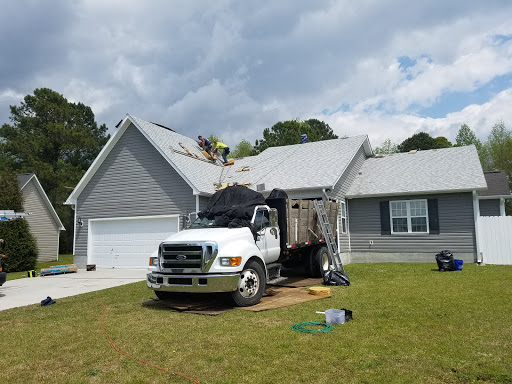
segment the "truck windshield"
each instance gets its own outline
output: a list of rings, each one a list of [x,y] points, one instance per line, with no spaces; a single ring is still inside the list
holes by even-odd
[[[191,229],[198,228],[202,228],[215,227],[217,226],[214,219],[200,218],[198,217],[190,226],[189,228]]]

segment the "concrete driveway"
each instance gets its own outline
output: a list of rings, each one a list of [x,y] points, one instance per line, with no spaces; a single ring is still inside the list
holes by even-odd
[[[8,281],[0,288],[0,310],[29,305],[39,303],[48,296],[54,299],[61,298],[104,289],[140,281],[144,281],[148,272],[148,269],[126,269],[99,269],[95,271],[78,270],[78,272],[58,275],[40,276],[33,278],[25,278]]]

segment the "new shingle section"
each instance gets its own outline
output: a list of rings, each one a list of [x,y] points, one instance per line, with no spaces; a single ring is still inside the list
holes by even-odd
[[[358,136],[310,143],[268,148],[258,155],[235,160],[235,165],[223,167],[198,160],[181,154],[175,153],[173,149],[184,152],[179,143],[183,143],[190,152],[197,154],[200,158],[204,158],[195,140],[136,117],[130,116],[132,120],[171,161],[190,183],[201,193],[213,194],[215,190],[214,185],[218,183],[232,183],[251,184],[251,188],[255,189],[258,184],[264,183],[267,191],[277,188],[289,190],[294,189],[332,187],[336,182],[361,146],[367,140],[367,136]],[[243,167],[248,167],[251,171],[236,172]]]
[[[235,161],[235,165],[224,171],[222,178],[223,182],[229,182],[250,183],[255,190],[258,184],[265,184],[264,190],[269,191],[276,187],[287,190],[313,188],[333,187],[338,179],[367,138],[367,136],[356,136],[351,138],[329,140],[310,143],[268,148],[257,156],[243,158]],[[249,167],[251,171],[235,172],[244,166]]]
[[[481,196],[497,196],[510,195],[511,193],[506,172],[502,170],[498,171],[493,171],[483,172],[487,183],[488,189],[487,191],[483,191],[478,194]]]
[[[421,151],[414,154],[404,153],[395,154],[379,158],[370,158],[366,160],[347,193],[347,197],[352,198],[391,195],[431,193],[443,191],[448,192],[479,190],[485,190],[487,186],[475,146],[460,147]]]

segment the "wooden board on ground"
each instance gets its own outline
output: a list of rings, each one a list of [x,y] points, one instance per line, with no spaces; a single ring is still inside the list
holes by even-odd
[[[296,288],[288,287],[279,287],[274,289],[274,294],[270,296],[264,296],[259,304],[249,307],[239,307],[239,309],[256,312],[279,308],[297,304],[304,302],[322,299],[331,296],[321,296],[309,294],[307,288],[303,287]]]
[[[231,303],[227,302],[226,298],[220,295],[208,294],[177,294],[176,297],[164,300],[152,299],[142,302],[143,307],[149,307],[157,309],[169,309],[178,312],[184,312],[188,313],[215,316],[232,309],[233,307]]]
[[[43,276],[60,274],[69,273],[76,273],[78,269],[75,264],[70,264],[68,265],[52,266],[48,269],[41,269],[40,275]]]
[[[275,284],[271,284],[271,286],[286,287],[307,287],[315,285],[319,285],[323,283],[323,279],[321,278],[305,278],[302,276],[289,276],[291,277],[287,277],[287,279],[282,281]]]
[[[331,296],[322,296],[312,295],[308,293],[307,286],[316,285],[321,283],[322,279],[295,276],[288,279],[287,286],[277,285],[269,285],[260,303],[251,307],[240,307],[240,309],[257,312],[267,310],[274,309],[297,304],[308,301],[317,300]],[[170,299],[165,300],[151,299],[143,302],[142,306],[158,309],[168,309],[179,312],[215,316],[234,308],[230,301],[228,295],[216,294],[197,294],[181,293]]]

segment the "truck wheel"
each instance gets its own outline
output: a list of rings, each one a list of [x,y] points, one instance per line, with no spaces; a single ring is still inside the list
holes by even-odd
[[[163,300],[170,299],[172,298],[172,294],[171,292],[163,291],[154,291],[154,292],[158,299]]]
[[[311,277],[323,277],[324,273],[329,270],[329,260],[327,247],[323,246],[311,252]]]
[[[238,283],[237,290],[232,292],[231,295],[233,300],[237,305],[242,307],[255,305],[260,301],[265,289],[266,282],[265,277],[265,273],[260,264],[255,261],[249,261],[246,265],[240,276],[240,279]]]

